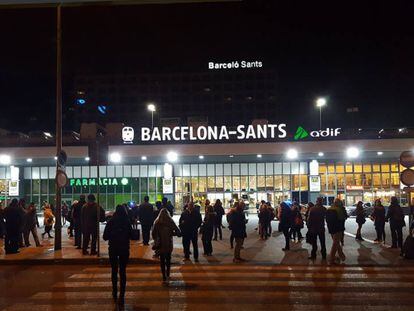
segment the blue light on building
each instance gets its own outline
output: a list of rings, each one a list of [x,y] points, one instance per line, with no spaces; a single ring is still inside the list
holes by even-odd
[[[85,101],[87,100],[80,98],[76,100],[76,104],[79,105],[83,105],[87,102]]]
[[[104,115],[106,114],[107,108],[105,105],[99,105],[98,108],[99,113],[103,114]]]

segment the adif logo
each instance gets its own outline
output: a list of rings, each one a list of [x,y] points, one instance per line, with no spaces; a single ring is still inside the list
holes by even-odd
[[[295,135],[294,136],[294,140],[298,140],[306,138],[309,136],[317,138],[322,137],[334,137],[338,136],[341,132],[341,128],[327,128],[323,130],[315,130],[308,133],[303,127],[299,126],[296,131]]]
[[[134,139],[134,129],[131,127],[124,127],[122,130],[122,138],[125,144],[126,143],[132,143]]]

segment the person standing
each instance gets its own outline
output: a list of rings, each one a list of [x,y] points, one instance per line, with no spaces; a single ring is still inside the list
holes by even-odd
[[[243,246],[244,240],[247,236],[246,229],[246,220],[244,210],[245,205],[243,201],[239,201],[236,210],[232,214],[230,219],[230,223],[233,237],[234,237],[236,245],[235,244],[233,263],[237,263],[245,260],[240,257],[240,252]]]
[[[214,211],[216,214],[216,216],[214,224],[214,240],[217,241],[218,236],[218,234],[221,241],[222,239],[222,219],[225,212],[220,199],[217,199],[214,205]]]
[[[160,265],[162,276],[164,283],[170,276],[171,256],[173,249],[173,236],[181,236],[181,232],[171,217],[167,209],[161,209],[161,210],[156,220],[155,220],[152,232],[152,236],[154,241],[154,250],[157,250],[160,256]]]
[[[201,214],[195,210],[193,202],[190,202],[187,209],[182,213],[179,222],[179,227],[181,231],[182,235],[182,239],[185,257],[184,260],[190,260],[190,242],[193,246],[193,254],[195,262],[198,262],[198,230],[202,222]]]
[[[118,289],[118,271],[120,278],[120,288],[119,303],[123,305],[126,286],[126,269],[129,259],[130,242],[132,234],[132,227],[126,210],[123,205],[118,205],[115,212],[105,227],[103,235],[103,239],[109,243],[109,258],[111,266],[112,295],[115,302],[119,298],[117,297]],[[89,196],[88,197],[88,201],[90,201]]]
[[[62,220],[62,224],[63,226],[66,225],[67,218],[69,210],[67,205],[66,202],[62,202],[61,213]]]
[[[279,231],[282,231],[285,238],[285,247],[281,249],[284,251],[290,250],[290,233],[292,217],[292,212],[290,203],[285,201],[280,204],[280,206],[278,215],[279,223]]]
[[[330,256],[330,264],[336,264],[336,254],[338,254],[340,260],[345,261],[346,257],[343,252],[342,245],[341,241],[343,232],[343,226],[342,221],[339,216],[340,213],[342,213],[341,208],[341,200],[338,198],[334,200],[334,204],[327,210],[326,215],[326,221],[328,226],[328,230],[331,235],[333,242],[331,249]]]
[[[338,198],[334,200],[334,205],[336,200],[336,207],[338,215],[338,219],[340,223],[341,227],[341,231],[342,231],[341,235],[341,239],[340,241],[342,246],[344,246],[344,242],[345,228],[346,219],[348,218],[348,215],[344,205],[343,201]]]
[[[153,205],[149,203],[149,198],[150,197],[146,196],[144,198],[144,202],[139,206],[138,211],[138,217],[140,221],[142,230],[143,238],[143,245],[148,246],[149,244],[151,230],[154,220],[154,210]]]
[[[42,238],[44,238],[44,235],[47,234],[48,236],[48,238],[53,238],[53,236],[51,236],[50,231],[52,230],[54,222],[54,215],[50,205],[48,203],[46,206],[45,204],[43,216],[44,216],[44,231],[42,234]]]
[[[366,217],[362,201],[360,201],[357,203],[356,210],[356,222],[358,225],[356,236],[355,240],[364,241],[364,240],[362,237],[361,232],[363,224],[366,222]]]
[[[18,205],[18,199],[13,199],[10,203],[4,210],[4,217],[6,222],[5,226],[6,228],[5,243],[4,241],[5,249],[5,254],[12,254],[19,253],[19,236],[21,236],[21,229],[23,225],[23,218],[24,216],[23,211]]]
[[[88,250],[90,239],[91,241],[91,250],[90,255],[97,255],[96,245],[97,241],[98,217],[98,207],[100,210],[100,218],[104,218],[105,214],[104,210],[95,202],[95,194],[89,194],[87,198],[88,202],[83,205],[81,212],[81,220],[82,228],[83,242],[82,251],[83,255],[88,255]]]
[[[170,214],[171,217],[173,217],[174,213],[174,208],[171,202],[165,197],[162,200],[162,208],[166,208]]]
[[[26,211],[25,217],[26,219],[24,223],[24,238],[25,246],[28,247],[30,246],[30,243],[29,238],[31,232],[32,234],[37,248],[41,246],[39,240],[37,232],[38,219],[37,218],[36,207],[34,203],[30,203]]]
[[[214,227],[214,224],[216,216],[213,206],[210,205],[210,201],[206,199],[205,208],[205,217],[200,230],[202,234],[202,240],[204,252],[204,255],[209,256],[211,256],[213,251],[212,243]]]
[[[26,212],[26,203],[25,199],[19,199],[18,204],[18,205],[21,210],[22,211],[20,211],[23,216],[23,221],[20,229],[19,242],[19,247],[21,248],[25,247],[24,240],[24,233],[26,217],[25,218]]]
[[[323,205],[323,200],[321,197],[317,197],[316,205],[311,204],[307,213],[308,214],[307,221],[308,233],[310,236],[312,248],[311,255],[308,259],[312,260],[316,260],[317,248],[317,241],[318,237],[320,242],[322,259],[326,261],[326,251],[325,228],[326,209]]]
[[[269,210],[264,200],[263,202],[263,199],[259,208],[258,218],[259,220],[259,234],[261,239],[263,240],[267,239],[268,235],[268,226],[271,220],[270,219],[271,215]]]
[[[73,224],[75,235],[75,242],[74,244],[78,250],[82,248],[82,209],[83,207],[86,203],[85,199],[85,195],[80,195],[79,201],[73,204],[72,210],[72,214]]]
[[[275,211],[273,207],[272,207],[270,202],[268,202],[266,203],[269,213],[270,216],[269,221],[267,226],[268,230],[267,235],[269,237],[271,237],[272,233],[272,222],[275,218]]]
[[[392,239],[392,244],[391,248],[398,248],[402,249],[403,243],[403,236],[402,229],[405,225],[404,215],[402,207],[399,205],[397,197],[393,196],[391,199],[391,203],[388,209],[386,218],[390,223],[390,227]]]
[[[374,242],[379,243],[384,242],[385,244],[385,209],[383,205],[382,204],[380,199],[376,199],[374,205],[373,214],[372,212],[371,218],[374,222],[375,229],[376,231],[377,237],[374,241]]]
[[[231,207],[226,216],[226,220],[227,220],[229,226],[228,227],[231,232],[230,237],[230,248],[233,249],[234,245],[234,238],[232,229],[231,225],[231,221],[232,217],[236,211],[238,204],[239,203],[235,202],[234,203],[233,207]]]
[[[291,217],[292,217],[290,235],[294,242],[296,242],[296,238],[297,236],[298,242],[301,242],[303,238],[302,233],[301,235],[301,230],[304,226],[302,215],[301,213],[299,204],[295,201],[292,206],[292,210]]]

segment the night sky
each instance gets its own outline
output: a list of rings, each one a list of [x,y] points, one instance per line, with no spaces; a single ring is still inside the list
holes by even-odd
[[[262,60],[266,69],[276,71],[278,78],[277,104],[282,108],[284,120],[299,122],[318,115],[313,103],[317,96],[328,96],[328,105],[322,114],[327,125],[349,127],[349,118],[346,114],[346,107],[360,107],[355,120],[355,127],[414,127],[414,3],[410,1],[332,1],[328,2],[308,1],[263,1],[221,3],[125,6],[93,6],[63,8],[63,53],[65,130],[73,128],[68,110],[72,104],[73,78],[75,74],[96,73],[198,72],[206,70],[207,61],[225,61],[246,59]],[[55,10],[48,8],[14,9],[2,8],[0,12],[0,127],[15,131],[54,130],[55,74]]]

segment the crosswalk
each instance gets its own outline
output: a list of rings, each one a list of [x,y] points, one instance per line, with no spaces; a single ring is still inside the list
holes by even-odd
[[[221,310],[319,310],[414,310],[414,267],[309,266],[257,265],[200,265],[190,264],[173,266],[171,273],[171,280],[168,285],[161,285],[159,266],[151,265],[132,266],[128,268],[128,279],[125,310]],[[9,306],[6,310],[116,310],[111,298],[110,267],[85,267],[77,273],[69,275],[62,281],[55,282],[50,289],[42,289],[18,303]]]

